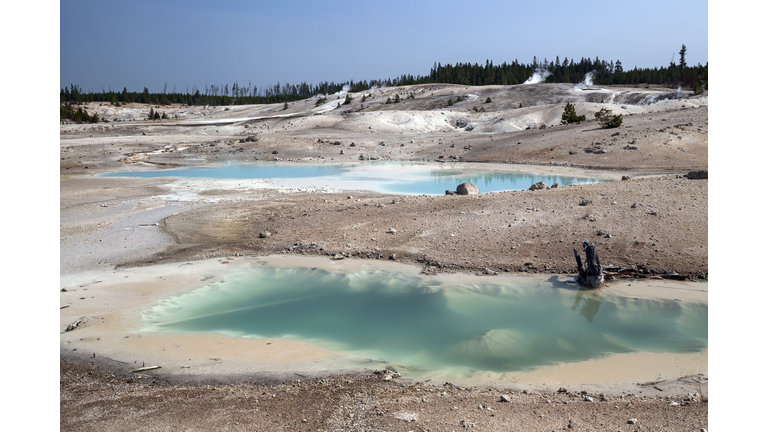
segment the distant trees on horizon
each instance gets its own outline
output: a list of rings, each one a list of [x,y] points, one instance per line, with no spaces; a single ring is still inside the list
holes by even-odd
[[[440,83],[476,86],[493,85],[512,85],[524,83],[537,69],[544,69],[550,72],[545,81],[549,83],[578,83],[584,81],[586,74],[592,72],[593,85],[648,84],[667,84],[706,89],[708,63],[704,65],[688,66],[685,59],[686,48],[683,44],[678,65],[672,62],[666,67],[624,69],[621,61],[582,58],[577,61],[566,57],[561,61],[558,55],[554,61],[538,60],[535,55],[531,64],[526,64],[516,61],[495,65],[488,59],[484,65],[465,63],[447,64],[435,63],[427,76],[402,75],[395,79],[339,82],[324,82],[314,85],[303,82],[297,85],[278,83],[271,87],[241,86],[236,82],[231,85],[206,84],[202,91],[193,86],[192,92],[166,92],[167,84],[162,93],[151,93],[145,86],[142,92],[130,92],[124,87],[122,91],[113,90],[97,92],[86,92],[80,87],[73,84],[60,90],[60,104],[76,104],[90,102],[106,102],[118,105],[129,103],[138,103],[158,105],[182,104],[187,105],[210,105],[214,106],[229,105],[286,103],[311,97],[336,93],[347,87],[349,92],[367,91],[373,87],[388,87],[419,84]]]

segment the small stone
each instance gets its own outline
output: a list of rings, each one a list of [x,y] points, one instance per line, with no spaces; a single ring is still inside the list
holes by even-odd
[[[622,176],[621,180],[623,181],[626,180],[630,180],[630,177],[628,176]]]
[[[637,424],[638,422],[639,421],[635,418],[630,418],[627,423],[630,424]]]
[[[335,254],[332,259],[335,260],[340,260],[344,259],[344,256],[339,254]]]
[[[272,233],[268,231],[264,231],[259,234],[259,238],[267,238],[272,236]]]
[[[387,233],[394,234],[397,232],[394,228],[389,228],[387,231]]]
[[[579,206],[586,206],[592,203],[592,201],[590,200],[583,199],[579,204]]]
[[[534,184],[528,189],[532,191],[535,190],[539,190],[544,189],[547,187],[545,183],[543,182],[539,182]]]
[[[511,400],[510,396],[506,395],[501,395],[500,400],[500,402],[510,402]]]

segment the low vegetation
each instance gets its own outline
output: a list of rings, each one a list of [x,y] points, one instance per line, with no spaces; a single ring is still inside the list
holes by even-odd
[[[575,106],[571,103],[567,103],[564,109],[562,116],[562,120],[568,123],[580,123],[587,120],[585,115],[576,116]]]
[[[601,108],[601,110],[595,113],[595,117],[602,128],[606,129],[615,128],[619,127],[622,123],[622,115],[611,115],[612,111],[605,108]]]
[[[76,111],[71,104],[65,103],[60,106],[60,121],[68,120],[79,124],[84,123],[96,123],[100,120],[97,114],[90,115],[80,106]]]

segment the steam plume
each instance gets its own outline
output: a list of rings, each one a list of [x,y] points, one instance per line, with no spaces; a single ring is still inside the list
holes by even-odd
[[[586,87],[592,87],[593,85],[593,80],[595,75],[595,71],[589,71],[585,76],[584,81],[581,82],[574,87],[574,90],[580,90],[585,88]]]
[[[526,81],[522,84],[534,84],[542,82],[552,73],[547,70],[542,68],[537,68],[532,76]]]

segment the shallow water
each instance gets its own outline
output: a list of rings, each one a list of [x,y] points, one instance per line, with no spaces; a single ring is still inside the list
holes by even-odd
[[[146,331],[171,332],[219,332],[234,336],[257,338],[289,338],[305,340],[330,349],[345,352],[349,357],[375,359],[378,363],[394,365],[408,377],[449,370],[455,373],[522,371],[536,366],[593,359],[612,353],[645,352],[690,353],[707,349],[707,305],[702,303],[628,298],[604,290],[584,291],[562,283],[543,283],[539,280],[516,278],[501,283],[443,284],[423,275],[416,276],[380,270],[369,270],[348,274],[333,273],[318,269],[255,267],[189,293],[164,300],[143,315]]]
[[[140,177],[144,178],[163,177],[227,179],[280,179],[281,184],[289,186],[304,186],[327,187],[342,189],[371,190],[387,193],[442,195],[447,190],[455,190],[458,184],[469,182],[477,185],[481,193],[499,191],[528,189],[532,184],[542,181],[549,186],[556,183],[562,186],[580,183],[594,183],[602,180],[579,177],[535,175],[485,170],[479,167],[468,170],[453,167],[449,164],[423,164],[408,162],[375,162],[363,163],[317,165],[268,163],[251,163],[227,164],[210,167],[195,167],[165,170],[143,171],[101,174],[108,177]]]

